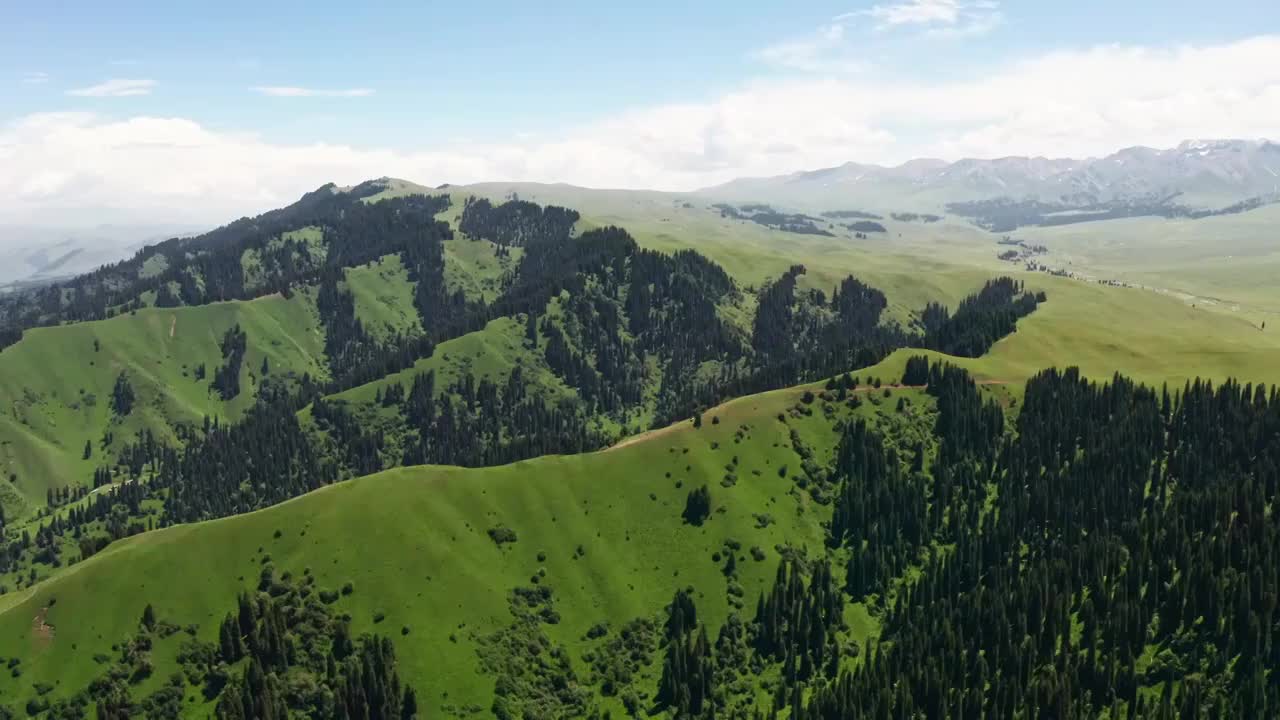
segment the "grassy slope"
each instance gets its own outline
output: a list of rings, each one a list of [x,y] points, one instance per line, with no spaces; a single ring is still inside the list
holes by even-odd
[[[863,240],[795,235],[725,218],[695,199],[688,208],[681,196],[659,193],[584,190],[574,187],[520,184],[449,188],[455,203],[440,217],[455,224],[466,197],[474,193],[500,199],[515,190],[523,198],[578,207],[585,213],[581,228],[613,224],[626,226],[644,246],[670,251],[691,245],[721,263],[743,284],[760,284],[798,261],[810,268],[801,284],[829,291],[844,275],[852,273],[887,292],[891,317],[905,323],[930,299],[953,304],[994,274],[1012,272],[1050,293],[1050,302],[1023,324],[1023,331],[999,345],[985,363],[1005,379],[1019,380],[1049,364],[1077,364],[1102,377],[1118,369],[1151,383],[1180,382],[1195,375],[1276,381],[1280,330],[1258,331],[1259,319],[1221,303],[1197,303],[1150,291],[1109,287],[1037,274],[1021,274],[995,259],[994,237],[965,225],[890,223],[887,236]],[[0,461],[19,474],[19,486],[28,497],[71,476],[87,477],[92,465],[78,459],[85,440],[105,425],[105,397],[115,373],[89,367],[86,390],[99,400],[96,410],[72,410],[79,388],[57,381],[57,402],[49,402],[48,382],[24,382],[43,397],[33,406],[13,402],[19,390],[0,391],[7,413],[0,415]],[[446,377],[469,365],[479,374],[504,375],[518,363],[530,368],[553,388],[564,388],[520,342],[521,329],[506,321],[458,342],[394,380],[403,381],[431,366]],[[1241,215],[1183,223],[1159,221],[1162,228],[1182,228],[1182,234],[1166,240],[1168,262],[1184,269],[1203,264],[1207,284],[1219,283],[1232,266],[1210,261],[1192,231],[1205,227],[1229,233],[1242,257],[1260,258],[1269,252],[1262,224],[1272,207]],[[347,273],[362,318],[373,327],[413,328],[418,321],[410,303],[411,284],[393,256]],[[38,331],[0,356],[0,369],[19,377],[41,377],[22,366],[33,363],[66,379],[86,370],[85,331],[95,325]],[[222,408],[192,384],[173,382],[182,362],[217,363],[214,339],[223,327],[215,321],[203,347],[155,370],[149,342],[128,341],[125,364],[145,368],[177,398],[166,415],[195,419],[207,412],[234,416],[238,407]],[[445,246],[449,286],[462,288],[472,297],[492,297],[497,279],[513,260],[498,261],[490,244],[459,237]],[[1098,262],[1117,269],[1134,268],[1141,247],[1149,247],[1156,232],[1135,233],[1129,246],[1116,239],[1143,221],[1116,221],[1061,228],[1063,246],[1097,249]],[[310,318],[282,323],[282,337],[303,336],[306,357],[319,358],[319,339]],[[1251,273],[1237,285],[1260,308],[1277,294]],[[274,366],[318,370],[319,364],[272,357]],[[392,181],[386,196],[422,190],[418,186]],[[57,354],[57,359],[13,361],[12,355]],[[350,392],[361,400],[383,382]],[[59,341],[35,340],[55,332]],[[199,308],[178,313],[221,312]],[[1089,231],[1092,245],[1077,234]]]
[[[1275,280],[1280,274],[1280,237],[1276,229],[1280,222],[1280,205],[1270,205],[1246,213],[1193,220],[1184,219],[1138,218],[1046,228],[1022,228],[1015,235],[1046,246],[1050,251],[1045,263],[1107,278],[1111,278],[1198,296],[1202,300],[1233,306],[1280,324],[1280,297]]]
[[[1021,324],[1018,333],[1002,342],[983,360],[983,367],[1006,380],[1021,380],[1049,365],[1080,365],[1089,375],[1108,377],[1117,370],[1150,383],[1180,383],[1196,376],[1222,379],[1229,376],[1255,381],[1280,382],[1280,318],[1274,318],[1275,328],[1260,332],[1258,318],[1222,303],[1208,305],[1149,290],[1114,287],[1024,271],[995,259],[997,237],[949,219],[937,224],[890,223],[887,237],[862,240],[801,235],[771,230],[749,222],[724,219],[696,198],[687,209],[683,197],[667,193],[589,190],[561,185],[489,184],[454,190],[457,203],[472,191],[498,199],[514,191],[526,199],[582,208],[585,227],[615,223],[626,227],[642,245],[667,251],[692,246],[720,263],[742,283],[759,283],[800,262],[809,269],[801,284],[829,291],[848,273],[886,292],[892,318],[905,322],[929,301],[940,301],[952,306],[991,277],[1008,273],[1049,294],[1049,302]],[[1266,213],[1280,211],[1266,208],[1253,213],[1195,221],[1168,243],[1182,247],[1182,262],[1188,269],[1215,251],[1195,251],[1198,228],[1229,234],[1236,246],[1266,253],[1271,232]],[[1072,232],[1121,233],[1126,220],[1070,226]],[[1274,284],[1249,291],[1257,304],[1280,303],[1280,290]],[[1199,262],[1207,283],[1229,272],[1220,263]],[[1246,290],[1259,284],[1257,273],[1243,276],[1238,285]],[[1152,232],[1140,244],[1159,257]],[[1103,262],[1121,267],[1120,260],[1103,255]]]
[[[436,386],[441,389],[469,370],[478,380],[486,377],[499,384],[504,383],[514,367],[521,367],[529,384],[550,390],[555,395],[569,396],[575,394],[548,367],[542,353],[529,348],[525,343],[525,326],[519,319],[499,318],[488,323],[483,329],[440,344],[431,357],[419,360],[412,367],[370,383],[337,394],[334,398],[359,403],[372,403],[377,391],[395,383],[401,383],[408,391],[416,375],[432,370],[436,372]]]
[[[310,295],[300,292],[287,300],[276,295],[249,302],[229,302],[191,308],[148,309],[107,320],[29,331],[22,341],[0,352],[0,403],[0,469],[17,474],[17,488],[33,503],[42,504],[46,488],[89,482],[102,457],[99,443],[104,429],[110,429],[119,444],[146,427],[167,438],[171,422],[200,421],[205,414],[235,419],[253,401],[256,375],[266,354],[274,374],[292,371],[323,375],[322,337]],[[208,391],[208,383],[221,361],[219,342],[226,330],[238,322],[247,334],[249,348],[242,368],[242,395],[225,403]],[[122,371],[129,375],[138,400],[132,413],[122,420],[112,420],[110,400],[115,379]],[[198,383],[191,374],[199,363],[206,364],[207,379]],[[95,442],[94,458],[81,460],[86,439]],[[101,349],[94,353],[95,338]]]
[[[722,580],[708,558],[726,535],[768,549],[782,537],[798,544],[817,542],[816,513],[796,515],[788,483],[767,470],[796,461],[775,413],[794,402],[795,390],[738,400],[719,412],[726,422],[694,431],[687,426],[650,433],[641,441],[608,453],[540,460],[484,470],[421,468],[394,471],[329,489],[261,513],[142,536],[124,543],[25,594],[0,600],[0,655],[23,655],[31,664],[18,689],[26,692],[32,680],[62,678],[66,688],[83,684],[97,669],[82,659],[126,635],[147,600],[176,622],[200,622],[206,639],[238,589],[257,576],[256,548],[263,545],[281,567],[297,572],[309,564],[328,588],[352,579],[358,592],[342,602],[361,628],[369,630],[374,609],[389,613],[382,630],[395,637],[408,671],[435,679],[427,694],[435,704],[446,687],[452,702],[487,706],[491,685],[475,676],[474,637],[507,622],[504,592],[537,570],[536,552],[546,550],[548,581],[557,591],[565,623],[552,629],[557,639],[577,648],[584,628],[606,617],[616,623],[657,610],[675,587],[691,582],[704,594],[699,608],[717,624],[726,614]],[[960,361],[981,378],[1012,383],[984,387],[987,393],[1016,397],[1019,381],[1046,366],[1075,364],[1099,379],[1118,370],[1150,383],[1232,375],[1251,380],[1280,381],[1280,338],[1221,305],[1192,305],[1169,295],[1034,274],[1014,273],[1049,294],[1049,301],[982,359]],[[583,227],[622,223],[646,246],[669,250],[691,245],[722,263],[743,283],[759,283],[799,261],[811,268],[805,284],[828,289],[848,272],[885,289],[898,319],[935,298],[952,304],[987,278],[1010,269],[996,262],[993,238],[961,226],[891,228],[890,237],[861,242],[792,235],[732,221],[657,193],[595,193],[557,186],[518,186],[521,197],[583,208]],[[505,375],[515,364],[546,371],[523,343],[519,320],[497,320],[481,332],[441,345],[435,356],[393,379],[409,383],[413,373],[433,366],[447,378],[468,364],[478,374]],[[707,481],[726,511],[700,530],[680,525],[678,514],[688,487]],[[48,649],[31,645],[31,617],[54,595],[59,599],[48,618],[59,634]],[[749,599],[771,575],[777,557],[771,552],[768,562],[743,566]],[[500,552],[483,533],[498,521],[517,530],[521,541]],[[861,375],[895,379],[910,352],[903,351]],[[723,466],[735,452],[743,459],[737,487],[719,489]],[[810,442],[829,450],[832,438],[819,418],[808,418]],[[343,393],[347,399],[368,401],[385,380]],[[749,513],[771,512],[780,524],[757,531]],[[754,425],[750,440],[734,446],[731,435],[740,421]],[[446,218],[453,219],[469,189],[460,189]],[[10,373],[10,354],[29,340],[0,354],[0,368]],[[478,189],[499,198],[513,187],[493,186]],[[589,549],[586,558],[571,559],[578,543]],[[252,329],[247,367],[256,367]],[[407,639],[398,634],[402,624],[413,627]],[[713,451],[707,443],[718,436],[722,448]],[[182,572],[199,561],[202,573]]]
[[[1153,385],[1167,382],[1181,386],[1183,382],[1196,376],[1221,380],[1233,376],[1244,381],[1280,383],[1280,333],[1261,331],[1246,318],[1204,307],[1194,307],[1172,297],[1144,290],[1119,288],[1032,274],[1027,281],[1047,290],[1049,301],[1019,325],[1018,332],[998,343],[979,364],[993,375],[1008,379],[1024,378],[1047,366],[1079,365],[1087,375],[1105,379],[1117,371]]]
[[[399,254],[391,254],[365,265],[347,269],[345,273],[346,286],[354,297],[356,314],[368,331],[376,337],[384,337],[396,333],[417,335],[422,332],[421,321],[413,303],[414,283],[410,280]]]
[[[445,275],[446,285],[451,291],[461,289],[469,299],[482,299],[487,302],[493,302],[500,294],[502,289],[501,280],[505,274],[514,270],[522,253],[522,248],[511,248],[507,257],[498,257],[495,252],[497,245],[487,240],[473,240],[459,235],[445,243]]]
[[[84,686],[100,669],[87,659],[131,633],[146,602],[152,602],[161,618],[181,624],[200,623],[200,637],[215,640],[218,620],[233,606],[236,592],[257,580],[260,545],[282,571],[311,568],[323,589],[353,581],[356,593],[340,601],[359,631],[374,630],[373,612],[383,610],[387,619],[375,628],[393,637],[406,675],[425,689],[427,708],[444,703],[489,707],[493,680],[477,674],[476,639],[510,622],[505,593],[544,567],[564,620],[545,629],[580,662],[585,629],[604,619],[615,625],[658,612],[677,587],[695,587],[700,613],[715,629],[729,613],[724,580],[711,557],[728,537],[741,541],[746,559],[738,565],[749,606],[771,580],[777,564],[776,543],[817,550],[829,508],[814,507],[806,495],[789,495],[794,483],[777,475],[781,464],[798,473],[799,459],[790,446],[789,431],[794,426],[824,459],[835,444],[831,421],[820,412],[781,423],[776,416],[797,403],[799,388],[736,400],[709,414],[702,430],[684,424],[610,451],[579,456],[542,458],[504,467],[469,470],[431,467],[395,470],[333,486],[267,510],[212,522],[171,528],[126,540],[34,589],[0,598],[0,656],[24,658],[21,680],[0,677],[0,696],[22,700],[34,681],[55,683],[59,695]],[[680,515],[688,489],[708,483],[718,510],[701,529],[682,524]],[[157,677],[167,677],[181,633],[156,648]],[[46,644],[34,638],[31,622],[45,606],[56,637]],[[499,550],[485,532],[500,523],[515,530],[520,540]],[[736,455],[740,462],[735,487],[720,487],[725,465]],[[891,402],[864,405],[858,413],[893,412]],[[752,513],[770,512],[777,523],[760,530]],[[909,412],[924,413],[927,404],[917,391],[904,391],[915,399]],[[756,544],[768,553],[766,561],[754,562],[746,551]],[[742,424],[751,427],[740,445],[733,440]],[[860,632],[875,632],[863,614]],[[577,546],[586,548],[585,556],[574,559]]]

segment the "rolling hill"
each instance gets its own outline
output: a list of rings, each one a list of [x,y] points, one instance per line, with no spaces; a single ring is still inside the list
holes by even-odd
[[[1104,278],[1147,277],[1147,288],[1047,272],[996,259],[1002,237],[955,218],[884,218],[884,232],[682,195],[501,183],[431,190],[387,177],[347,189],[325,185],[288,208],[143,250],[121,265],[6,300],[2,315],[18,332],[0,351],[0,458],[11,478],[0,486],[6,544],[0,548],[0,706],[39,716],[243,716],[229,698],[256,695],[318,717],[336,716],[343,678],[394,671],[424,714],[526,716],[847,716],[853,705],[935,714],[948,703],[994,714],[1035,702],[1076,702],[1109,717],[1192,697],[1247,713],[1268,691],[1242,691],[1258,661],[1240,648],[1248,623],[1272,627],[1256,607],[1236,611],[1236,625],[1203,623],[1184,613],[1224,613],[1215,592],[1259,571],[1275,534],[1233,534],[1197,505],[1275,493],[1271,465],[1241,463],[1242,443],[1271,458],[1276,399],[1260,383],[1280,383],[1280,337],[1262,326],[1273,298],[1260,283],[1239,285],[1240,306],[1173,292],[1180,276],[1204,293],[1233,266],[1193,250],[1197,228],[1220,228],[1238,248],[1262,248],[1267,207],[1187,222],[1166,265],[1146,267],[1105,239],[1144,222],[1129,218],[1026,231],[1053,259],[1079,257]],[[936,641],[1040,616],[1058,618],[1015,638],[984,638],[982,669]],[[1150,567],[1186,598],[1176,617],[1127,572]],[[1193,532],[1220,550],[1190,572]],[[1200,473],[1199,456],[1231,469],[1210,483]],[[928,658],[945,658],[956,690],[937,694],[943,669]],[[1106,676],[1081,643],[1122,669]],[[895,698],[880,682],[890,676],[915,699]],[[1151,630],[1119,647],[1123,627]],[[1213,433],[1211,415],[1238,432]],[[1154,441],[1153,427],[1181,443]],[[1142,563],[1110,567],[1121,554]]]
[[[133,632],[145,604],[152,604],[161,618],[180,626],[198,624],[197,638],[212,639],[218,620],[266,560],[298,576],[309,567],[319,587],[336,589],[351,581],[356,591],[337,603],[358,631],[392,628],[404,674],[428,681],[429,708],[488,708],[493,699],[492,679],[479,671],[476,652],[481,640],[511,623],[506,592],[539,574],[554,591],[562,622],[547,629],[552,642],[578,653],[601,643],[583,639],[593,625],[656,615],[677,588],[693,586],[706,619],[717,629],[731,610],[723,574],[711,558],[731,539],[742,543],[739,583],[752,599],[775,573],[779,547],[821,549],[821,511],[784,471],[803,476],[801,450],[826,463],[836,442],[831,420],[851,413],[837,404],[833,415],[799,413],[804,388],[741,399],[709,411],[700,430],[686,422],[616,449],[579,456],[542,458],[493,469],[405,468],[339,484],[260,512],[148,533],[121,543],[30,590],[0,598],[0,657],[23,657],[21,679],[0,678],[0,695],[21,700],[33,682],[54,685],[54,696],[75,693],[103,669],[86,658],[106,653]],[[889,403],[864,405],[850,414],[874,419],[906,446],[922,433],[930,417],[926,396],[915,390],[898,393],[914,404],[901,414]],[[139,695],[154,689],[177,668],[178,648],[188,637],[180,633],[156,644],[154,677],[138,686]],[[712,486],[718,509],[702,528],[683,523],[681,513],[689,488]],[[858,642],[877,632],[867,609],[853,609]],[[30,645],[33,616],[53,627],[50,641]],[[496,525],[511,528],[518,540],[497,546],[487,532]],[[724,488],[725,465],[734,465],[735,484]],[[656,682],[646,662],[644,679]]]

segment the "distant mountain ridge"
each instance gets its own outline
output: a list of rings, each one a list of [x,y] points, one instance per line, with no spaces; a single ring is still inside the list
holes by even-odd
[[[45,282],[62,277],[70,277],[125,258],[146,245],[194,231],[195,227],[180,225],[103,225],[86,228],[69,228],[10,225],[0,225],[0,287],[13,283]]]
[[[850,203],[878,203],[881,210],[891,207],[944,207],[947,203],[1008,198],[1035,198],[1048,202],[1078,205],[1136,199],[1157,200],[1176,196],[1182,204],[1199,209],[1220,206],[1251,198],[1280,193],[1280,144],[1266,140],[1188,140],[1171,149],[1129,147],[1101,158],[1076,159],[1014,156],[990,159],[967,158],[952,162],[934,159],[915,159],[893,167],[851,162],[833,167],[763,178],[743,178],[700,190],[699,194],[727,199],[785,202],[801,206],[837,210]]]

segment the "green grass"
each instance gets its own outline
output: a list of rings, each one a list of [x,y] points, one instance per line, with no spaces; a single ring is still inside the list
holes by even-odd
[[[366,203],[372,203],[388,199],[392,199],[412,195],[433,194],[440,192],[428,187],[404,180],[392,178],[381,178],[385,185],[384,189],[380,192],[362,199]]]
[[[514,368],[520,367],[528,384],[550,391],[552,397],[574,397],[576,393],[551,372],[542,354],[525,345],[525,324],[519,318],[498,318],[488,323],[483,329],[439,344],[431,357],[419,360],[410,368],[335,395],[335,399],[358,403],[372,403],[378,391],[398,382],[408,391],[416,375],[430,371],[436,373],[436,387],[441,389],[469,371],[479,380],[486,377],[499,384],[504,383]]]
[[[146,278],[157,276],[165,271],[168,267],[168,260],[164,254],[157,252],[146,259],[139,271],[139,277]]]
[[[399,255],[391,254],[365,265],[347,269],[345,273],[345,284],[354,297],[356,316],[374,337],[384,338],[394,334],[417,335],[422,332],[421,322],[413,301],[414,287]]]
[[[1270,205],[1245,213],[1193,220],[1185,219],[1137,218],[1045,228],[1019,229],[1017,236],[1046,246],[1049,251],[1044,263],[1102,278],[1111,278],[1188,296],[1188,302],[1213,303],[1249,316],[1259,322],[1269,316],[1280,325],[1280,287],[1274,279],[1280,276],[1280,246],[1276,241],[1275,229],[1280,220],[1280,205]]]
[[[508,256],[500,257],[496,254],[497,245],[487,240],[473,240],[460,235],[445,242],[445,277],[446,285],[450,291],[462,290],[468,299],[492,302],[500,295],[502,288],[501,281],[503,276],[515,269],[523,252],[523,248],[510,248]]]
[[[301,291],[288,300],[275,295],[248,302],[229,302],[189,308],[147,309],[106,320],[28,331],[20,342],[0,352],[0,408],[0,472],[17,474],[15,486],[30,505],[43,505],[47,488],[88,483],[104,457],[99,442],[107,429],[115,435],[115,448],[149,428],[160,438],[173,441],[173,422],[200,422],[206,414],[234,420],[253,402],[257,376],[264,356],[269,357],[272,374],[309,372],[315,377],[324,377],[323,339],[310,294]],[[242,395],[226,403],[208,391],[208,383],[221,361],[219,342],[225,330],[238,323],[247,332],[249,349],[242,369]],[[134,410],[124,419],[113,419],[110,407],[111,390],[119,373],[127,372],[138,398]],[[206,364],[206,380],[197,382],[192,373],[200,363]],[[81,456],[87,440],[94,443],[94,457],[84,461]]]
[[[1166,382],[1178,386],[1196,377],[1220,380],[1232,377],[1251,382],[1280,383],[1280,332],[1262,332],[1247,319],[1211,308],[1192,306],[1177,299],[1141,289],[1118,288],[1040,275],[1027,276],[1027,283],[1046,289],[1049,301],[1019,323],[1018,331],[998,344],[974,365],[993,378],[1020,380],[1046,367],[1078,365],[1085,374],[1104,381],[1117,371],[1143,382],[1157,386]]]
[[[1261,332],[1246,319],[1191,305],[1167,296],[1138,289],[1124,289],[1034,274],[1026,279],[1047,291],[1049,301],[1018,323],[1017,331],[1000,341],[982,358],[957,358],[910,349],[900,350],[863,373],[898,381],[908,356],[921,353],[963,366],[979,380],[1001,382],[1012,395],[1020,395],[1024,381],[1044,368],[1078,366],[1084,375],[1105,382],[1117,372],[1157,388],[1164,382],[1177,389],[1196,377],[1220,381],[1233,377],[1243,382],[1280,384],[1280,333]]]
[[[569,649],[580,673],[585,630],[602,619],[617,625],[659,612],[676,589],[691,586],[712,636],[730,612],[724,579],[711,557],[729,537],[743,543],[740,579],[749,602],[773,580],[779,542],[819,551],[829,508],[817,506],[776,471],[784,464],[797,474],[800,460],[789,444],[793,426],[824,460],[836,442],[831,420],[820,411],[781,422],[776,417],[798,403],[798,388],[739,399],[708,413],[701,430],[686,422],[613,450],[578,456],[542,458],[503,467],[470,470],[432,467],[399,469],[330,487],[267,510],[211,522],[174,527],[125,540],[32,589],[0,598],[0,657],[23,657],[21,680],[0,676],[0,696],[22,702],[35,682],[50,682],[60,696],[84,687],[102,668],[88,659],[132,633],[145,604],[152,603],[161,618],[183,625],[198,622],[200,638],[216,639],[217,623],[234,605],[235,593],[257,581],[261,546],[280,570],[313,571],[321,588],[336,589],[349,580],[356,590],[337,607],[351,614],[356,631],[386,631],[396,643],[402,673],[421,688],[427,709],[441,704],[490,706],[494,681],[477,673],[476,639],[510,623],[505,594],[544,567],[564,621],[545,630]],[[701,528],[684,525],[680,517],[687,491],[705,483],[711,487],[715,513]],[[56,634],[50,643],[34,639],[33,620],[44,607]],[[519,541],[499,549],[485,532],[500,523],[516,531]],[[169,676],[173,651],[162,644],[154,653],[157,677]],[[864,614],[854,626],[857,641],[878,632],[874,620]],[[725,466],[738,456],[737,485],[721,488]],[[889,402],[863,405],[859,414],[893,413]],[[754,513],[771,513],[774,523],[758,528]],[[760,546],[768,557],[757,563],[746,550]],[[911,393],[913,408],[927,405],[921,394]],[[375,628],[373,612],[384,611],[387,619]],[[735,432],[746,425],[745,437],[735,444]]]

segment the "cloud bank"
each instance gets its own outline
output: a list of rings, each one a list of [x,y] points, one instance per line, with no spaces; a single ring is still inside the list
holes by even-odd
[[[565,130],[561,136],[420,148],[275,143],[253,135],[215,131],[189,119],[169,117],[113,118],[85,113],[29,115],[0,128],[0,219],[57,214],[67,208],[116,208],[133,213],[132,219],[212,223],[278,206],[327,181],[348,184],[387,174],[429,184],[492,180],[568,182],[587,186],[689,190],[741,176],[777,174],[838,164],[847,161],[894,163],[917,157],[987,157],[1019,154],[1082,157],[1104,154],[1129,145],[1169,146],[1193,137],[1262,137],[1275,134],[1280,102],[1280,34],[1216,45],[1157,48],[1112,45],[1051,53],[1018,61],[983,75],[936,83],[891,83],[862,75],[827,77],[804,76],[751,83],[709,101],[644,108]]]

